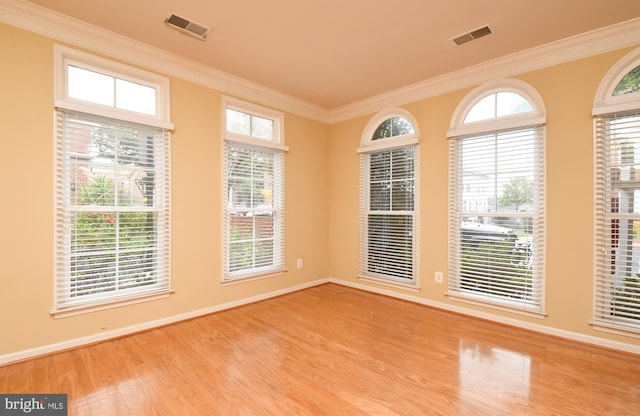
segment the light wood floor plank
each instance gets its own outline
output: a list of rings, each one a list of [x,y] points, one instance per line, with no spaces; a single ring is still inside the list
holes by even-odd
[[[640,356],[607,350],[458,315],[333,284],[329,284],[111,341],[0,367],[0,393],[69,393],[70,415],[380,415],[640,415]]]

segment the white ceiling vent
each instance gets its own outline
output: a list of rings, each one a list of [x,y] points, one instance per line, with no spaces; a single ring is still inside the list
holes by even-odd
[[[201,40],[205,40],[206,36],[210,29],[206,27],[193,22],[189,20],[174,14],[173,14],[166,19],[165,18],[165,23],[170,27],[175,29],[185,34],[192,36]]]
[[[463,34],[452,38],[452,39],[458,46],[471,41],[491,34],[492,32],[488,25]]]

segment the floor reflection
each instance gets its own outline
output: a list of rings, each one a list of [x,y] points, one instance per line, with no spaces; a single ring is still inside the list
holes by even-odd
[[[531,357],[517,352],[504,349],[472,340],[462,339],[459,344],[459,392],[461,400],[473,402],[490,402],[494,408],[502,402],[507,406],[528,401],[530,389],[531,365]]]

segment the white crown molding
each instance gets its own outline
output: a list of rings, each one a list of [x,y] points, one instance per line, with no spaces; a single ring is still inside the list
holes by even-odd
[[[399,106],[470,87],[498,78],[504,78],[620,49],[640,44],[640,17],[628,21],[582,34],[499,58],[423,81],[363,100],[330,110],[329,123],[335,123],[378,112],[386,108]]]
[[[233,75],[130,39],[117,34],[21,0],[0,0],[0,21],[63,42],[86,49],[211,88],[225,94],[232,95],[324,123],[334,123],[376,113],[386,108],[399,106],[480,84],[493,79],[507,77],[615,50],[640,44],[640,17],[635,19],[506,56],[423,81],[360,101],[329,110]]]
[[[0,22],[52,38],[57,41],[66,43],[168,75],[183,79],[218,91],[224,94],[232,95],[283,111],[292,113],[328,124],[328,110],[225,72],[178,56],[148,45],[39,6],[20,0],[0,0]]]

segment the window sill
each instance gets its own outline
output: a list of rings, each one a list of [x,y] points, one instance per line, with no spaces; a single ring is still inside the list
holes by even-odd
[[[467,295],[449,292],[447,295],[451,300],[469,304],[512,313],[520,315],[527,316],[539,319],[546,319],[547,313],[537,310],[532,307],[528,308],[525,306],[519,306],[520,304],[516,302],[511,302],[507,301],[501,302],[498,300],[488,300],[480,296]]]
[[[99,303],[92,303],[84,305],[73,306],[64,308],[50,310],[50,314],[56,319],[70,317],[94,312],[111,309],[147,302],[153,301],[166,298],[175,293],[172,289],[167,291],[159,292],[151,294],[143,295],[133,298],[127,298],[110,301],[109,300]]]
[[[401,282],[388,279],[379,278],[363,275],[356,276],[361,280],[367,282],[378,284],[384,286],[403,289],[413,291],[418,293],[421,289],[417,281],[412,282],[408,283]]]

